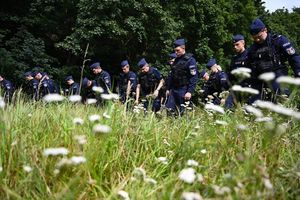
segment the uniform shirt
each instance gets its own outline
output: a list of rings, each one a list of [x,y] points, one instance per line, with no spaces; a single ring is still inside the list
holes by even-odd
[[[79,95],[79,89],[80,85],[77,83],[75,82],[71,85],[70,86],[67,90],[67,95]]]
[[[184,70],[188,80],[186,85],[187,87],[187,92],[193,93],[195,91],[196,85],[199,79],[199,73],[197,67],[195,58],[191,55],[193,54],[185,54],[180,57],[177,57],[174,62],[172,66],[172,67],[176,67],[176,63],[177,64],[180,62],[185,62],[183,61],[187,55],[191,56],[186,63],[184,67]],[[167,88],[168,90],[177,88],[176,87],[176,85],[174,81],[175,80],[177,79],[172,71],[171,72],[168,77],[167,82]]]
[[[149,71],[146,73],[139,73],[137,81],[139,82],[137,83],[141,85],[142,94],[147,95],[153,93],[155,89],[156,89],[159,84],[159,83],[163,78],[161,74],[156,68],[150,67],[149,66]]]
[[[128,82],[129,80],[131,84],[131,92],[135,92],[137,84],[137,77],[135,73],[131,71],[130,70],[127,74],[124,73],[120,73],[119,86],[120,93],[122,96],[125,92],[126,93]]]
[[[241,53],[237,54],[233,56],[231,60],[229,72],[228,77],[230,82],[236,82],[237,80],[234,75],[231,74],[231,71],[238,68],[245,67],[246,67],[246,61],[248,57],[248,50],[246,49]]]
[[[255,68],[255,63],[258,62],[256,57],[255,59],[254,57],[255,53],[256,53],[265,48],[269,46],[272,50],[272,53],[276,55],[277,61],[275,62],[280,64],[283,68],[287,68],[284,65],[287,61],[292,68],[296,77],[300,77],[300,57],[293,46],[285,36],[268,33],[267,37],[264,43],[260,44],[255,43],[250,47],[247,61],[247,65],[251,68],[256,79],[259,74],[263,73],[260,68]],[[272,71],[276,72],[277,68],[277,66],[269,66],[274,69],[270,71]],[[286,73],[282,75],[287,75],[287,70],[286,71],[285,69]]]
[[[12,97],[14,90],[14,88],[12,84],[9,80],[4,79],[4,80],[0,82],[1,87],[4,91],[4,97],[7,101],[8,100]]]
[[[96,79],[97,85],[103,88],[104,89],[104,93],[108,94],[111,89],[111,78],[108,72],[107,72],[103,70],[102,70],[100,74],[97,74]]]
[[[211,95],[215,93],[221,93],[221,92],[229,89],[228,80],[227,74],[225,72],[221,71],[219,71],[219,72],[211,74],[208,81],[205,83],[204,84],[202,88],[204,91],[204,96]]]

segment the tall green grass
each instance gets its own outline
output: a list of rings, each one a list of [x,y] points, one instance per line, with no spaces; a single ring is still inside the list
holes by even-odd
[[[180,199],[183,192],[196,192],[206,199],[297,199],[300,195],[300,167],[299,156],[300,144],[299,140],[300,128],[299,121],[266,112],[265,115],[273,117],[273,122],[255,122],[255,118],[239,109],[233,113],[219,114],[209,114],[201,108],[196,108],[181,118],[173,118],[160,115],[127,112],[124,106],[118,103],[110,102],[101,107],[90,105],[74,104],[66,102],[60,103],[27,102],[19,98],[14,105],[9,105],[1,111],[0,120],[0,165],[3,169],[0,173],[0,199],[119,199],[118,191],[125,190],[129,195],[131,199]],[[55,172],[56,164],[63,156],[52,156],[44,157],[43,150],[51,147],[66,147],[70,152],[68,156],[83,155],[88,162],[75,166],[66,166]],[[192,167],[203,176],[203,180],[188,184],[178,178],[180,171],[186,167],[189,159],[196,160],[200,165]],[[109,134],[92,133],[93,125],[99,123],[111,126],[112,130]],[[136,168],[144,168],[147,177],[156,180],[156,184],[149,183],[133,173]],[[106,112],[111,118],[102,117],[98,123],[89,121],[88,116],[95,114],[101,115]],[[81,147],[74,139],[74,135],[86,135],[87,143]],[[226,187],[231,190],[222,195],[215,192],[215,186]],[[72,122],[76,116],[84,119],[84,125],[77,125]],[[157,157],[167,157],[169,161],[165,164],[158,161]],[[30,166],[33,170],[28,173],[23,170],[24,165]],[[216,120],[226,121],[228,125],[215,124]],[[238,125],[246,125],[246,130],[238,129]],[[270,181],[272,187],[266,183],[266,179]]]

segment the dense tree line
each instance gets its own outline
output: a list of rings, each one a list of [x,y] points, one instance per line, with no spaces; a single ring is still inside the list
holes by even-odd
[[[259,16],[265,19],[270,28],[288,36],[300,48],[300,32],[299,28],[300,18],[300,8],[296,8],[290,13],[286,10],[281,9],[273,13],[266,12],[263,1],[259,0],[180,0],[130,0],[126,1],[116,0],[50,0],[46,1],[38,0],[12,0],[8,2],[2,2],[0,8],[0,71],[17,84],[21,84],[22,73],[37,66],[41,66],[43,70],[53,75],[55,79],[62,80],[67,74],[71,74],[78,80],[87,43],[89,46],[87,58],[93,60],[101,60],[103,68],[116,77],[120,70],[119,64],[122,59],[128,59],[135,70],[138,59],[145,56],[150,63],[165,73],[169,70],[166,64],[168,55],[172,50],[172,43],[177,38],[186,38],[188,51],[194,54],[199,63],[199,68],[203,68],[208,59],[214,55],[225,69],[228,65],[232,52],[231,38],[232,34],[241,33],[245,35],[249,44],[251,40],[248,30],[250,22],[255,18]],[[87,67],[84,74],[89,75]]]

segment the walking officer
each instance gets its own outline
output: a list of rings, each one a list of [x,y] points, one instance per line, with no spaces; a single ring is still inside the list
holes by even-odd
[[[80,89],[79,83],[76,83],[73,78],[72,76],[67,76],[65,79],[66,82],[69,87],[67,89],[66,87],[65,94],[68,95],[79,95],[79,87]]]
[[[96,62],[91,65],[90,64],[90,69],[92,69],[92,71],[96,76],[95,81],[96,81],[98,86],[103,88],[104,92],[104,94],[109,94],[111,90],[111,78],[108,72],[103,70],[101,66],[100,67],[100,62]]]
[[[127,98],[135,98],[135,94],[137,85],[137,77],[135,73],[131,71],[130,70],[130,66],[127,60],[123,60],[121,63],[122,73],[120,73],[118,86],[119,88],[119,93],[121,101],[124,103],[126,102]]]

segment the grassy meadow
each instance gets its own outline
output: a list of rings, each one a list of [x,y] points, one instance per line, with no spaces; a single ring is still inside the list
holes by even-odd
[[[299,120],[263,109],[263,117],[258,118],[240,108],[233,112],[217,113],[209,112],[200,107],[187,112],[185,116],[180,118],[165,117],[164,111],[159,117],[149,112],[146,116],[142,111],[138,113],[126,112],[125,106],[111,101],[105,106],[75,104],[65,101],[57,103],[34,102],[24,102],[21,97],[14,105],[8,105],[0,110],[0,199],[167,199],[300,199],[300,164],[299,160],[300,146],[300,125]],[[64,147],[60,155],[51,155],[46,149]],[[97,129],[96,124],[106,125],[102,131]]]

